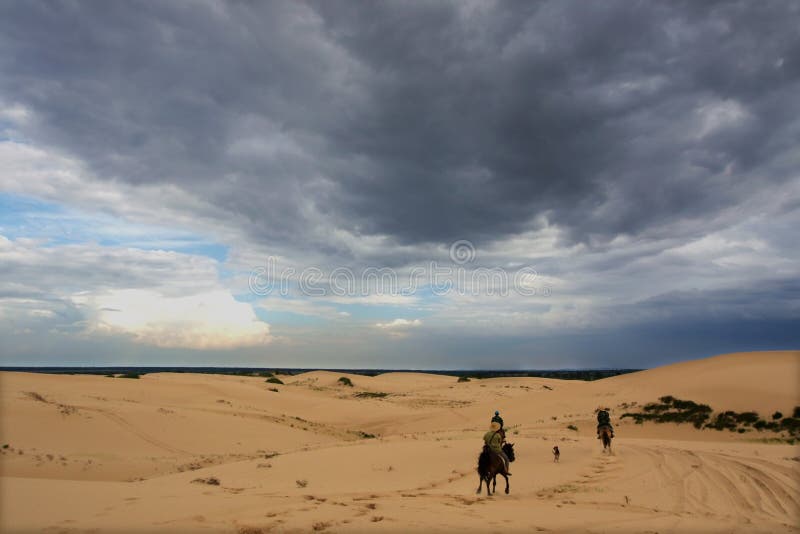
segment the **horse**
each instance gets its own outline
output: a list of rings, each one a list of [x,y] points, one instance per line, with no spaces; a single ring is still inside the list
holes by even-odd
[[[611,443],[612,439],[611,434],[611,430],[606,427],[601,430],[601,437],[603,445],[603,450],[611,449]]]
[[[502,475],[505,479],[506,484],[505,493],[509,494],[509,483],[508,476],[503,459],[497,454],[491,451],[485,444],[483,449],[479,456],[478,461],[479,486],[475,494],[480,494],[484,482],[486,483],[487,495],[490,495],[496,491],[496,478],[498,474]],[[513,443],[506,443],[501,447],[511,463],[515,460],[515,455],[513,447]],[[490,492],[490,481],[494,484]]]

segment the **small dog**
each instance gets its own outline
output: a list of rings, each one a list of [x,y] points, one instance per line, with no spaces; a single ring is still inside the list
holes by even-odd
[[[558,446],[554,446],[553,448],[554,462],[557,463],[559,462],[560,458],[560,452]]]

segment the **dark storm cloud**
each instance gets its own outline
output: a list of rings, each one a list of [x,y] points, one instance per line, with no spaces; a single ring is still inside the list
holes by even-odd
[[[542,213],[577,239],[654,231],[677,220],[699,220],[738,203],[759,188],[782,183],[791,170],[784,157],[797,143],[800,108],[800,15],[796,2],[641,3],[556,1],[489,4],[456,2],[296,3],[4,3],[0,10],[0,100],[30,107],[36,120],[25,132],[34,142],[58,147],[87,162],[98,177],[136,184],[165,181],[209,200],[255,240],[320,246],[307,228],[325,224],[361,235],[380,234],[400,243],[445,242],[463,238],[486,242],[531,228]]]
[[[764,279],[751,287],[729,287],[725,289],[675,291],[645,299],[626,309],[622,307],[616,313],[623,314],[628,313],[639,321],[675,323],[684,325],[715,321],[719,322],[752,321],[778,321],[791,318],[796,322],[800,320],[797,307],[800,302],[800,280],[793,278]]]

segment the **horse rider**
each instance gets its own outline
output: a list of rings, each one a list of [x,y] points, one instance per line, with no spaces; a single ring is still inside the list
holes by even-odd
[[[495,411],[493,416],[491,420],[491,422],[496,422],[500,424],[500,428],[502,429],[504,424],[502,417],[500,417],[500,415],[499,411]]]
[[[610,421],[609,409],[605,408],[598,411],[597,418],[598,423],[597,428],[597,439],[600,439],[601,435],[601,431],[606,428],[608,429],[611,438],[614,438],[614,431]]]
[[[510,477],[511,473],[509,471],[510,467],[510,463],[508,458],[502,448],[503,439],[504,439],[501,433],[502,429],[501,424],[493,419],[490,428],[490,430],[484,434],[484,441],[487,447],[501,458],[504,462],[506,474]]]

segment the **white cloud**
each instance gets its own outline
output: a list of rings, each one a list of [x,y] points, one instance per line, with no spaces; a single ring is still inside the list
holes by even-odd
[[[299,315],[308,316],[321,317],[329,319],[335,319],[350,316],[345,312],[338,311],[335,307],[315,302],[313,298],[285,298],[278,296],[271,296],[261,300],[258,304],[258,307],[268,312],[286,312]]]
[[[390,322],[384,323],[377,323],[374,325],[378,328],[386,330],[405,330],[410,328],[417,327],[422,325],[422,321],[420,319],[406,320],[408,319],[397,318]]]
[[[699,107],[696,111],[698,116],[699,126],[698,130],[695,135],[697,139],[701,139],[709,135],[724,129],[740,127],[747,120],[751,117],[750,113],[738,102],[734,100],[718,100]]]
[[[422,325],[422,321],[419,319],[408,320],[408,319],[397,318],[390,322],[384,323],[376,323],[375,327],[387,333],[391,338],[404,338],[408,336],[411,329],[419,327]]]
[[[18,104],[5,105],[0,101],[0,121],[8,121],[14,124],[24,124],[30,120],[31,116],[31,112],[29,108]]]
[[[218,279],[217,262],[207,257],[172,252],[139,250],[134,248],[104,247],[93,243],[59,246],[43,246],[38,241],[22,239],[11,240],[0,235],[0,316],[17,331],[33,328],[42,333],[53,331],[79,336],[99,334],[121,335],[139,343],[160,347],[204,349],[220,349],[262,345],[271,341],[269,324],[259,320],[250,304],[236,301],[231,293]]]
[[[76,295],[71,298],[77,304],[90,307],[94,313],[94,318],[88,329],[88,333],[119,333],[129,335],[137,342],[154,346],[174,348],[219,349],[266,344],[270,342],[269,325],[259,320],[249,304],[236,301],[228,291],[219,290],[192,295],[175,297],[162,295],[152,290],[124,289],[96,295]]]

